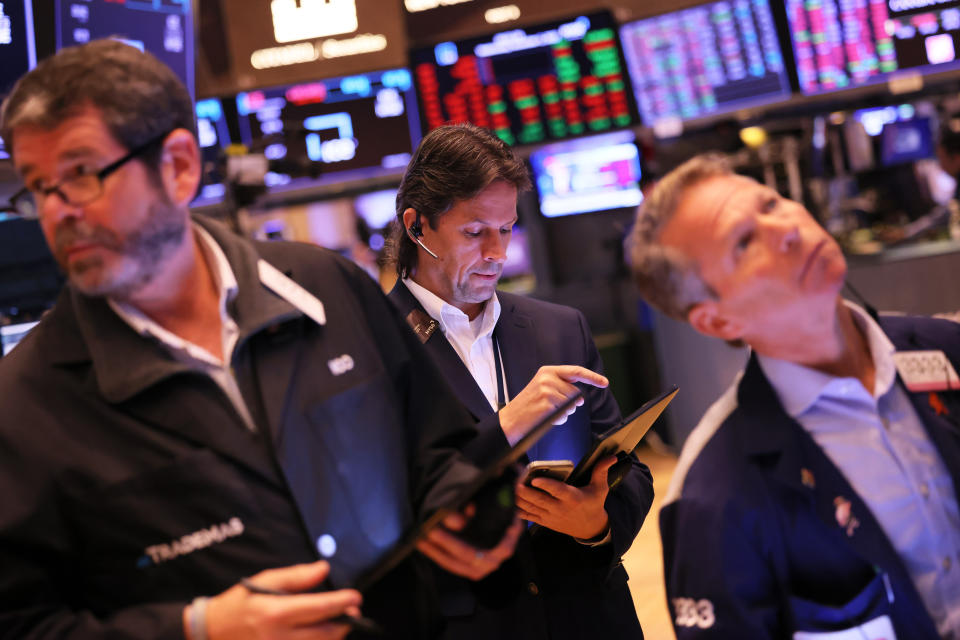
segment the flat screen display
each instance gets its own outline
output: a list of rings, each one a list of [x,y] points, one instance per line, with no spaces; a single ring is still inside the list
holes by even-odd
[[[957,51],[960,40],[960,2],[952,0],[786,0],[786,8],[800,89],[808,95],[851,88],[887,81],[895,72],[914,69],[922,74],[960,68]]]
[[[190,0],[55,0],[56,32],[57,49],[82,44],[95,39],[112,37],[152,54],[173,69],[188,88],[190,95],[194,96],[194,36]]]
[[[239,93],[236,98],[241,141],[255,151],[263,152],[276,168],[267,174],[267,186],[278,189],[301,184],[306,180],[336,181],[402,173],[420,139],[420,129],[415,96],[409,70],[393,69],[282,87]]]
[[[7,94],[18,79],[36,65],[36,49],[34,37],[34,26],[32,10],[32,0],[13,0],[0,3],[0,101]],[[9,157],[1,137],[0,139],[0,159]]]
[[[360,194],[354,200],[354,209],[370,230],[382,230],[389,226],[396,218],[396,203],[397,189],[388,189]]]
[[[893,105],[856,110],[853,115],[855,119],[862,124],[866,133],[874,137],[880,135],[886,125],[897,122],[910,120],[914,118],[917,109],[911,104],[905,103],[900,105]]]
[[[425,126],[429,130],[448,123],[469,122],[492,130],[508,144],[529,144],[628,126],[636,122],[615,26],[609,13],[594,13],[526,28],[516,28],[484,37],[445,42],[411,51],[411,59]]]
[[[688,119],[702,117],[786,99],[790,96],[790,85],[769,0],[724,0],[625,24],[620,30],[622,44],[641,117],[648,126],[667,118]]]
[[[231,143],[230,136],[222,104],[219,99],[212,98],[197,101],[195,106],[198,140],[201,152],[202,168],[201,183],[193,206],[201,206],[220,202],[224,198],[226,187],[223,172],[222,150]]]
[[[641,173],[639,152],[632,131],[623,131],[547,145],[531,154],[530,158],[540,202],[540,210],[544,216],[551,217],[637,206],[643,200],[639,184]]]
[[[884,166],[891,166],[933,157],[934,153],[933,129],[930,118],[916,118],[912,120],[893,122],[885,125],[880,136],[880,150],[881,161]]]

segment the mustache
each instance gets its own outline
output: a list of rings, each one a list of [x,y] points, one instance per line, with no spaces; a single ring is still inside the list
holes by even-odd
[[[107,228],[100,226],[89,227],[72,224],[59,226],[55,231],[54,240],[54,253],[59,255],[65,252],[69,247],[79,244],[96,244],[109,249],[120,250],[123,246],[123,242],[119,236]]]

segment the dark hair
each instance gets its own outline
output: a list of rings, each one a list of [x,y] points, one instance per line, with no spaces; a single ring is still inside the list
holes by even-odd
[[[417,265],[417,246],[408,236],[402,220],[404,211],[409,208],[416,210],[431,228],[435,228],[437,219],[452,208],[456,202],[473,198],[494,182],[500,180],[510,183],[520,191],[530,188],[530,181],[526,167],[509,146],[488,130],[468,124],[438,126],[423,138],[405,172],[396,199],[396,218],[388,247],[388,261],[394,261],[398,275],[402,278],[411,274]]]
[[[187,89],[172,70],[153,56],[116,40],[105,39],[78,46],[66,48],[46,59],[17,82],[0,109],[0,135],[12,150],[14,129],[25,124],[51,130],[89,105],[97,109],[110,133],[128,149],[132,149],[167,131],[183,127],[196,136],[192,102]],[[147,163],[156,166],[161,153],[160,148],[144,156]]]
[[[960,154],[960,130],[958,130],[960,123],[955,118],[951,118],[948,122],[941,126],[939,133],[938,142],[943,151],[951,155],[955,155]]]
[[[718,153],[707,153],[694,157],[668,173],[659,181],[638,209],[634,224],[625,241],[625,253],[633,278],[645,300],[668,315],[682,321],[686,321],[688,312],[697,303],[715,297],[715,293],[702,279],[694,262],[678,250],[660,245],[659,236],[673,215],[688,190],[708,178],[735,175],[726,156]]]

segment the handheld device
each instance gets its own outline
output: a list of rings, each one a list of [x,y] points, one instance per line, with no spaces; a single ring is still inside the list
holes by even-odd
[[[527,486],[531,486],[532,481],[537,478],[551,478],[562,482],[566,480],[574,468],[574,463],[569,460],[537,460],[529,463],[525,469],[521,476],[520,482]]]
[[[459,511],[472,501],[478,510],[465,529],[456,534],[477,548],[484,548],[483,543],[490,538],[495,538],[486,548],[494,546],[506,530],[513,518],[514,510],[513,484],[516,480],[515,464],[529,448],[543,437],[557,419],[567,413],[583,396],[579,391],[546,416],[513,447],[505,450],[492,462],[484,467],[476,478],[466,485],[446,504],[413,529],[381,559],[380,563],[370,569],[356,580],[353,586],[362,592],[375,583],[415,550],[417,542],[441,522],[449,514]],[[494,507],[495,513],[484,517],[484,507]]]

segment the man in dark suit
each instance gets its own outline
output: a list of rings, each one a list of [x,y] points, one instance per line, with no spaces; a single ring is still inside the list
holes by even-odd
[[[886,638],[930,639],[960,637],[960,513],[956,499],[960,480],[960,378],[960,324],[927,318],[878,315],[839,298],[847,267],[840,247],[800,204],[781,197],[775,190],[732,172],[724,156],[706,155],[691,160],[664,177],[641,206],[628,245],[631,267],[645,299],[706,335],[752,347],[745,371],[709,410],[687,440],[661,512],[667,590],[678,638]]]
[[[14,639],[159,638],[201,640],[263,638],[343,638],[351,629],[342,616],[370,615],[394,638],[434,638],[438,623],[429,571],[413,556],[362,595],[348,587],[378,563],[412,525],[442,505],[478,472],[456,451],[474,435],[473,425],[416,339],[366,274],[331,252],[297,243],[249,243],[213,221],[191,220],[188,207],[199,182],[200,161],[189,94],[170,69],[153,57],[112,39],[60,51],[18,82],[2,109],[0,127],[25,186],[4,209],[24,213],[34,208],[50,248],[70,280],[53,309],[0,365],[0,637]],[[481,554],[440,527],[419,548],[460,575],[474,579],[487,575],[509,555],[522,526],[518,521],[497,546]],[[444,523],[453,530],[464,526],[463,517],[454,513]]]
[[[620,413],[601,370],[601,362],[583,315],[574,309],[495,291],[514,223],[518,190],[529,187],[526,169],[504,143],[487,131],[468,125],[438,127],[424,138],[407,169],[397,197],[397,226],[391,242],[400,279],[389,296],[425,345],[456,393],[478,422],[479,434],[464,450],[479,462],[519,439],[535,424],[534,417],[557,405],[579,385],[585,391],[585,400],[529,452],[532,459],[580,459],[595,436],[620,422]],[[533,535],[523,535],[515,561],[473,589],[459,581],[449,579],[441,597],[450,638],[637,638],[642,636],[620,559],[637,534],[653,499],[650,472],[634,458],[622,484],[609,492],[606,475],[613,458],[598,465],[588,486],[576,487],[551,479],[534,479],[534,487],[518,487],[517,501],[521,517],[542,527]]]

